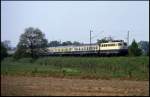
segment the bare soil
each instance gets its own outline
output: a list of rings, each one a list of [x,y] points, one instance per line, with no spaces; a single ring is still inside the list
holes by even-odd
[[[149,81],[139,81],[123,80],[119,80],[111,79],[113,80],[90,79],[86,79],[68,78],[64,78],[44,77],[35,77],[15,76],[1,76],[1,95],[4,96],[16,95],[17,96],[26,96],[30,95],[37,96],[56,96],[70,96],[74,95],[81,96],[105,96],[130,96],[128,95],[135,96],[149,96]]]

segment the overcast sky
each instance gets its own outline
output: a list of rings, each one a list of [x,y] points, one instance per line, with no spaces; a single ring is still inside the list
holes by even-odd
[[[127,36],[127,31],[130,30],[130,43],[132,42],[133,38],[137,41],[144,40],[149,41],[149,2],[147,1],[92,1],[1,1],[1,40],[10,40],[13,47],[19,42],[19,36],[23,33],[25,28],[30,27],[39,28],[45,34],[48,41],[57,40],[66,41],[68,40],[73,41],[77,41],[87,43],[89,42],[89,34],[90,30],[93,30],[92,35],[93,36],[97,35],[98,36],[92,39],[93,44],[96,40],[107,36],[111,36],[115,39],[121,39],[126,40]]]

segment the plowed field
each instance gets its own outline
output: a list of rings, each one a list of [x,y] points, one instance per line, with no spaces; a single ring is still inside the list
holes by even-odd
[[[149,95],[149,81],[139,81],[123,80],[119,80],[111,79],[113,80],[90,79],[86,79],[68,78],[63,78],[45,77],[33,77],[15,76],[1,76],[1,95],[19,95],[17,96],[26,95],[35,95],[33,96],[40,95],[62,95],[66,96],[77,95],[90,95],[88,96],[97,95],[103,96],[106,95],[115,96],[124,95],[122,96],[131,95]]]

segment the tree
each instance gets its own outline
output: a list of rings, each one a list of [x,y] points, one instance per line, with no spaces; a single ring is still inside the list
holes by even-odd
[[[6,40],[2,42],[5,47],[7,50],[11,50],[11,44],[10,46],[11,42],[8,40]]]
[[[70,41],[65,41],[67,42],[63,42],[62,45],[62,46],[71,45],[72,45],[72,42]]]
[[[74,45],[80,45],[82,43],[75,41],[71,44]]]
[[[48,45],[48,46],[53,47],[60,46],[61,44],[61,42],[54,40],[56,41],[51,41]]]
[[[3,60],[6,56],[7,58],[8,53],[7,55],[7,49],[1,41],[1,60]]]
[[[138,44],[139,47],[142,51],[143,55],[147,55],[149,52],[149,42],[147,41],[140,41]]]
[[[141,49],[139,48],[137,42],[134,40],[133,40],[131,45],[130,45],[128,49],[129,51],[129,55],[132,56],[140,56],[142,53]]]
[[[25,33],[24,33],[20,36],[20,40],[17,46],[17,51],[15,53],[15,57],[18,58],[25,57],[29,57],[36,58],[43,54],[45,54],[47,51],[46,47],[48,46],[47,43],[48,45],[47,38],[46,40],[45,36],[40,29],[37,28],[35,29],[31,27],[25,29]]]

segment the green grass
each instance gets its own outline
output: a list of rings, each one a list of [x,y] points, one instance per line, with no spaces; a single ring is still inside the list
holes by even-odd
[[[82,77],[103,78],[108,78],[106,79],[114,78],[118,78],[140,80],[149,80],[149,57],[143,56],[141,57],[50,57],[40,58],[36,60],[32,60],[31,58],[24,58],[16,61],[11,58],[12,57],[6,58],[1,62],[1,74],[6,75],[23,75],[28,76],[26,75],[37,76],[69,76],[74,77],[74,76],[78,77]]]

